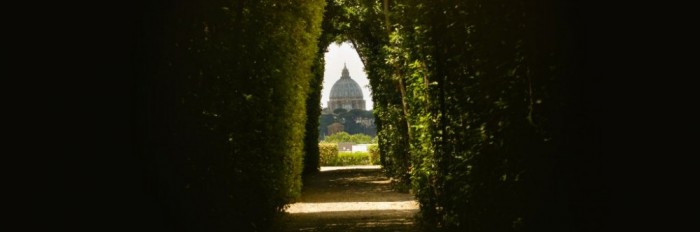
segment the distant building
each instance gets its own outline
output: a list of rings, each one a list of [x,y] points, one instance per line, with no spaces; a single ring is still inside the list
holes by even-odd
[[[339,132],[343,132],[344,131],[344,127],[341,123],[335,122],[327,127],[328,135],[331,135]]]
[[[371,145],[369,144],[356,144],[352,145],[352,152],[356,152],[360,151],[364,152],[368,152],[368,145]]]
[[[366,104],[362,90],[359,84],[350,77],[346,64],[341,73],[341,78],[335,82],[331,89],[327,108],[322,109],[321,116],[319,120],[319,140],[323,140],[327,136],[343,131],[349,134],[355,134],[362,133],[373,137],[376,136],[376,127],[374,117],[371,111],[366,111]],[[339,109],[343,110],[335,112]]]
[[[339,152],[352,152],[353,147],[354,143],[348,142],[341,142],[337,143],[337,144]]]
[[[330,93],[327,112],[333,112],[337,109],[342,108],[348,111],[355,109],[366,110],[365,100],[364,100],[362,91],[358,83],[350,77],[346,64],[343,69],[341,74],[341,78],[332,86]]]
[[[374,119],[373,117],[369,118],[359,117],[355,119],[355,123],[359,124],[366,128],[369,128],[374,127]]]

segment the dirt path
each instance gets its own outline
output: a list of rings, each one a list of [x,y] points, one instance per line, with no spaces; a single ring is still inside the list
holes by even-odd
[[[304,185],[305,187],[300,202],[290,205],[282,221],[282,231],[417,231],[413,218],[418,211],[418,205],[410,194],[396,192],[391,189],[388,178],[384,176],[378,166],[355,166],[351,167],[323,167],[318,175],[311,177]]]

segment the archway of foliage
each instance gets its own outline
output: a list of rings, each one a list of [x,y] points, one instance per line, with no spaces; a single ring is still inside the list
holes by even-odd
[[[582,29],[576,22],[577,10],[568,3],[548,0],[530,1],[503,1],[335,0],[327,2],[319,48],[326,48],[330,42],[351,41],[362,59],[371,84],[382,164],[387,174],[395,179],[398,189],[412,188],[421,205],[422,218],[429,224],[450,230],[489,231],[550,230],[589,230],[604,213],[600,193],[593,186],[600,186],[594,152],[596,127],[586,120],[585,101],[592,96],[584,92],[588,79],[582,75],[580,36]],[[573,190],[586,186],[590,192]],[[590,179],[576,178],[583,175]]]
[[[391,68],[384,61],[388,39],[388,35],[384,27],[384,15],[379,1],[356,1],[352,0],[346,1],[328,1],[326,6],[322,28],[322,34],[318,45],[320,49],[317,55],[317,62],[322,64],[323,54],[330,43],[339,43],[345,41],[350,41],[358,53],[365,67],[372,90],[372,97],[375,105],[374,111],[378,134],[383,133],[379,138],[379,144],[382,152],[381,161],[387,174],[391,176],[401,176],[404,184],[399,186],[408,187],[408,169],[409,165],[407,132],[406,121],[401,110],[401,95],[395,85],[396,80],[392,80],[389,75]],[[317,112],[309,112],[309,118],[317,118],[321,110]],[[307,147],[315,146],[311,142],[317,143],[317,140],[311,141],[307,135]],[[320,98],[321,89],[319,88],[313,93],[314,97]],[[319,86],[320,85],[323,71],[317,73]],[[307,160],[313,164],[315,157],[308,157]],[[312,151],[307,151],[307,156],[314,155]],[[376,107],[377,103],[383,106]],[[311,131],[307,130],[307,134]]]
[[[143,14],[137,58],[143,61],[135,80],[138,85],[134,102],[136,111],[145,113],[135,118],[137,133],[137,150],[146,164],[147,188],[172,230],[199,231],[260,231],[265,229],[286,204],[298,197],[301,187],[301,172],[318,172],[318,120],[324,49],[332,42],[351,40],[362,60],[372,89],[381,163],[400,189],[411,188],[420,202],[422,217],[428,224],[458,231],[577,231],[594,231],[604,209],[595,181],[599,180],[594,152],[596,127],[586,121],[587,80],[577,57],[581,54],[575,8],[562,2],[550,0],[519,1],[493,0],[424,1],[414,0],[363,0],[253,1],[207,0],[190,2],[155,3]]]

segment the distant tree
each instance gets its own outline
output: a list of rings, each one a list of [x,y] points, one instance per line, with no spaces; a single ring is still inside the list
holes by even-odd
[[[325,115],[320,115],[319,122],[319,129],[318,127],[319,133],[319,140],[323,140],[328,131],[328,129],[327,127],[335,122],[334,115],[327,114]]]
[[[359,109],[353,109],[347,112],[348,113],[354,116],[364,116],[368,111],[363,110]]]
[[[341,115],[346,113],[349,112],[345,109],[343,108],[340,108],[336,109],[332,112],[337,115]]]
[[[364,134],[355,134],[351,135],[346,132],[340,132],[332,135],[326,136],[324,140],[322,141],[329,143],[350,142],[358,144],[362,144],[371,143],[373,139],[373,138],[368,135]]]
[[[351,140],[351,136],[346,132],[339,132],[332,135],[326,136],[324,140],[324,142],[331,143],[345,142],[349,142]]]
[[[353,142],[357,144],[364,144],[371,143],[372,139],[373,138],[368,135],[360,133],[352,135],[351,136],[351,142]]]

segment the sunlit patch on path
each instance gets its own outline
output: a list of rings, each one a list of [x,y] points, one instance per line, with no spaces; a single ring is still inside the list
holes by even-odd
[[[366,166],[322,167],[319,174],[308,179],[304,184],[301,200],[288,206],[285,210],[286,214],[279,226],[281,231],[417,231],[413,218],[419,209],[418,204],[410,194],[397,192],[391,189],[390,180],[384,176],[379,166]]]
[[[320,169],[321,173],[322,172],[337,170],[342,170],[361,169],[373,169],[377,170],[381,169],[381,166],[377,165],[355,165],[353,166],[322,166]]]
[[[400,202],[342,202],[320,203],[299,203],[293,204],[285,211],[289,213],[307,213],[328,212],[351,211],[385,210],[418,210],[418,203],[415,201],[402,201]]]

